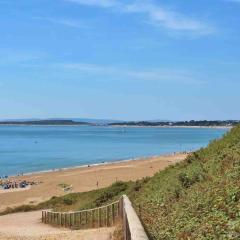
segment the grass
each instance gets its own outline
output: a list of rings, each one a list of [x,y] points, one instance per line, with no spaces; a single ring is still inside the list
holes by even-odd
[[[144,185],[138,193],[130,196],[138,210],[140,204],[141,218],[148,232],[150,239],[232,239],[240,239],[240,125],[225,135],[223,139],[214,141],[206,148],[195,152],[184,161],[156,174],[149,182]]]
[[[63,189],[70,187],[70,185],[65,183],[60,183],[58,186]]]
[[[80,210],[100,206],[116,200],[123,194],[127,194],[132,201],[151,240],[165,240],[180,239],[187,240],[204,239],[211,240],[240,239],[240,125],[234,128],[221,139],[211,142],[207,148],[201,149],[191,155],[184,161],[157,173],[151,178],[142,179],[135,182],[117,182],[107,188],[97,190],[89,192],[68,194],[62,197],[54,197],[50,200],[35,206],[23,206],[13,209],[9,209],[4,214],[14,211],[28,211],[32,209],[52,208],[57,211]]]
[[[44,202],[37,205],[24,205],[17,207],[12,208],[8,208],[4,211],[0,213],[0,215],[3,215],[11,213],[20,212],[26,212],[35,210],[48,209],[52,209],[55,211],[77,211],[85,209],[89,209],[105,205],[109,203],[113,202],[117,200],[124,194],[130,195],[133,192],[138,191],[140,186],[144,183],[148,181],[148,178],[144,178],[143,180],[135,182],[130,181],[128,182],[124,182],[118,181],[106,188],[80,193],[72,193],[59,197],[54,196],[49,200]]]

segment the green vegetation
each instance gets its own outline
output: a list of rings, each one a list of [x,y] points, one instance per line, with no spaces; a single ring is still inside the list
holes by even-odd
[[[90,123],[84,122],[78,122],[71,120],[33,120],[29,121],[0,121],[0,125],[91,125]]]
[[[17,212],[24,212],[43,209],[52,209],[56,211],[76,211],[80,210],[93,208],[107,204],[113,202],[117,200],[124,194],[129,194],[133,192],[142,184],[147,181],[147,178],[140,181],[134,182],[123,182],[119,181],[113,184],[109,187],[101,189],[88,192],[78,193],[72,193],[59,197],[53,197],[49,200],[45,202],[41,203],[37,205],[25,205],[13,208],[8,208],[4,211],[0,213],[2,215]]]
[[[59,187],[63,189],[70,187],[70,185],[65,183],[61,183],[57,185],[59,186]]]
[[[131,197],[132,200],[137,207],[136,209],[141,209],[141,217],[151,239],[240,239],[240,126],[236,127],[221,140],[217,140],[211,143],[208,148],[202,149],[189,156],[185,161],[156,174],[149,182],[142,187],[138,194]]]
[[[28,211],[33,209],[52,208],[59,211],[78,210],[92,208],[103,205],[116,200],[123,194],[127,194],[132,201],[147,231],[150,238],[155,240],[182,239],[190,240],[201,239],[233,239],[240,239],[240,126],[237,126],[225,135],[223,139],[214,141],[206,148],[198,151],[192,154],[184,161],[161,171],[151,178],[147,178],[133,182],[116,182],[110,187],[89,192],[68,194],[62,197],[54,197],[49,201],[42,203],[37,206],[23,206],[13,209],[7,209],[4,213],[19,211]]]
[[[176,126],[180,127],[187,126],[191,127],[191,126],[210,127],[218,127],[233,126],[237,125],[240,121],[234,120],[221,121],[219,120],[213,121],[209,121],[205,120],[199,121],[192,120],[190,121],[175,121],[177,122],[169,121],[146,121],[126,122],[119,122],[111,123],[108,125],[113,126],[146,126],[144,127],[151,126]]]

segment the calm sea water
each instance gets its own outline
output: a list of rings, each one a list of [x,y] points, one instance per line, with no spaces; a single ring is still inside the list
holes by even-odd
[[[0,126],[0,176],[7,175],[14,175],[20,173],[24,173],[68,167],[97,163],[108,162],[141,157],[170,153],[170,152],[195,150],[207,145],[212,140],[220,137],[227,131],[226,129],[188,128],[114,128],[107,127],[51,126]]]

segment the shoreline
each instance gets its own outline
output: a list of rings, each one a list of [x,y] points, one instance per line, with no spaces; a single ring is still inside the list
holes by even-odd
[[[17,178],[27,176],[31,176],[39,174],[50,173],[60,172],[65,171],[78,169],[95,167],[100,166],[112,165],[117,164],[125,163],[135,161],[142,161],[153,158],[162,157],[169,157],[181,154],[190,154],[194,151],[186,151],[182,152],[177,152],[161,154],[157,155],[141,156],[139,157],[126,159],[109,161],[98,163],[86,164],[60,168],[45,170],[36,171],[32,172],[27,172],[22,174],[16,175],[8,175],[8,178]]]
[[[175,164],[184,160],[189,155],[182,153],[172,153],[172,154],[134,159],[130,159],[123,161],[119,161],[107,163],[91,165],[91,167],[83,166],[53,171],[43,172],[20,176],[12,177],[8,179],[17,181],[20,180],[39,182],[39,184],[33,186],[29,189],[25,191],[13,191],[0,193],[0,211],[2,211],[8,207],[13,207],[30,204],[34,205],[47,200],[54,196],[62,196],[69,193],[84,192],[90,191],[106,187],[117,181],[135,181],[144,177],[149,177],[171,165]],[[71,190],[67,192],[60,186],[64,184],[71,186]]]

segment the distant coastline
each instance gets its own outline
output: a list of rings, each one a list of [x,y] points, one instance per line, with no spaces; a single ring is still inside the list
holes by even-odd
[[[235,126],[174,126],[176,125],[168,126],[169,125],[163,126],[151,126],[133,125],[99,125],[81,124],[65,124],[67,125],[61,124],[46,124],[48,125],[40,124],[18,124],[20,123],[12,124],[1,124],[0,122],[0,127],[3,126],[9,126],[9,127],[13,126],[17,126],[22,127],[20,126],[27,127],[78,127],[82,126],[82,127],[86,126],[93,127],[120,128],[201,128],[220,129],[230,129],[234,127]]]
[[[167,121],[153,122],[145,121],[129,122],[113,123],[108,125],[111,126],[116,126],[121,127],[125,126],[130,127],[128,126],[145,127],[164,127],[164,128],[168,127],[172,127],[177,128],[175,127],[190,128],[230,128],[240,123],[240,121],[238,120],[223,120],[225,121],[219,120],[212,121],[204,120],[199,121],[193,120],[189,121]]]
[[[88,125],[92,125],[91,123],[85,122],[79,122],[71,120],[34,120],[30,121],[0,121],[0,126],[3,125],[12,125],[29,126],[27,125],[34,126],[39,126],[37,125],[44,126],[70,126],[74,125],[81,126]]]
[[[115,128],[113,127],[120,128],[118,127],[126,128],[130,127],[137,128],[202,128],[219,129],[230,129],[234,127],[234,126],[205,126],[176,126],[175,125],[169,126],[168,125],[162,126],[150,126],[134,125],[135,126],[131,125],[112,125],[114,126],[109,126],[107,127],[111,127]]]
[[[206,120],[198,121],[193,120],[189,121],[133,121],[111,122],[109,121],[100,123],[96,121],[88,122],[79,121],[68,119],[58,120],[60,119],[49,119],[44,120],[34,120],[10,121],[12,120],[4,121],[0,121],[0,126],[91,126],[114,127],[151,127],[174,128],[178,127],[181,128],[231,128],[236,125],[240,123],[240,120],[223,120],[225,121],[220,120],[210,121]]]

